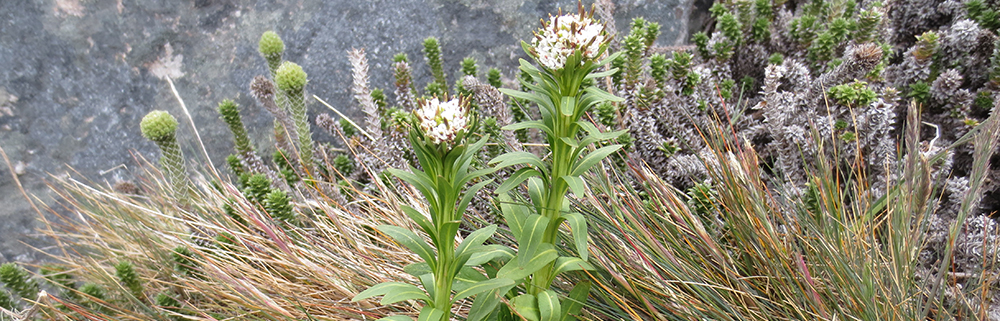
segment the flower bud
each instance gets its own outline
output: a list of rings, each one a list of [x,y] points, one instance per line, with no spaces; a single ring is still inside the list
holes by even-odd
[[[463,101],[457,98],[448,101],[442,102],[435,98],[425,100],[421,100],[418,108],[414,112],[419,127],[426,137],[434,144],[451,143],[465,130],[468,125],[468,111]]]
[[[276,72],[276,82],[279,89],[286,92],[297,93],[302,91],[307,82],[307,75],[300,66],[294,63],[286,61],[282,63]]]
[[[580,14],[569,14],[551,18],[548,22],[543,23],[543,28],[536,32],[536,37],[533,41],[534,52],[540,64],[552,70],[559,70],[564,68],[568,58],[577,51],[581,52],[582,63],[588,60],[597,60],[601,50],[601,46],[605,45],[610,39],[604,31],[604,25],[593,19],[592,14],[587,14],[581,9]]]

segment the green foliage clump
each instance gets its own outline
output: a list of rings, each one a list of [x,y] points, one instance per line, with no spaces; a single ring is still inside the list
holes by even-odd
[[[936,53],[939,43],[939,36],[935,31],[931,30],[925,32],[917,37],[916,49],[913,54],[917,61],[923,61],[932,57]]]
[[[403,62],[408,62],[408,55],[405,53],[398,53],[393,56],[392,61],[396,63]]]
[[[0,287],[0,307],[9,310],[15,310],[15,302],[13,298],[10,293]]]
[[[610,128],[614,128],[617,124],[617,118],[618,108],[616,105],[609,102],[604,102],[597,105],[594,110],[597,122],[602,124]]]
[[[920,104],[925,105],[929,103],[930,99],[930,85],[923,81],[919,81],[910,85],[910,92],[907,96],[914,99]]]
[[[784,56],[780,53],[775,53],[771,55],[770,55],[768,59],[768,63],[774,65],[779,65],[783,64],[784,58]]]
[[[500,70],[496,68],[490,68],[487,72],[487,83],[496,88],[502,88],[501,74]]]
[[[267,194],[263,205],[266,211],[273,217],[283,222],[295,225],[297,222],[289,197],[284,191],[274,189]]]
[[[982,28],[995,31],[1000,30],[1000,15],[997,8],[992,8],[982,0],[972,0],[965,3],[968,16],[970,19],[978,23]]]
[[[252,202],[259,203],[263,203],[265,197],[270,190],[271,182],[264,174],[252,174],[247,181],[247,186],[244,187],[243,193],[246,198]]]
[[[49,264],[44,264],[39,270],[39,274],[41,274],[46,281],[59,288],[64,296],[72,299],[76,299],[76,293],[72,290],[76,288],[76,283],[68,272],[67,269],[57,265]]]
[[[668,64],[668,59],[664,55],[660,54],[655,54],[650,57],[650,75],[654,80],[659,88],[663,88],[667,80]]]
[[[702,183],[698,183],[688,189],[686,193],[688,197],[687,204],[690,209],[696,214],[703,219],[703,222],[712,222],[715,220],[712,216],[717,204],[718,192],[715,191],[711,185],[703,182]]]
[[[159,110],[154,110],[144,116],[140,123],[140,129],[144,137],[156,143],[161,143],[175,141],[175,134],[179,123],[174,117],[165,111]]]
[[[173,266],[175,271],[184,276],[191,277],[195,277],[199,276],[199,272],[197,271],[198,265],[194,258],[193,252],[188,248],[182,245],[175,248],[171,251],[171,258],[173,261]]]
[[[443,65],[441,49],[438,39],[434,37],[429,37],[424,40],[423,47],[423,51],[426,60],[431,69],[435,81],[433,83],[437,84],[434,88],[437,90],[443,90],[447,85],[445,75],[443,69]],[[444,92],[440,92],[438,97],[443,97]],[[428,89],[430,89],[430,85],[428,85]],[[429,92],[428,95],[432,95]]]
[[[874,102],[878,95],[870,88],[868,86],[866,82],[858,81],[853,82],[832,87],[826,92],[840,104],[846,106],[864,106]]]
[[[259,42],[258,50],[267,62],[269,70],[273,78],[282,60],[282,56],[285,49],[285,45],[279,36],[274,31],[268,31],[263,33]]]
[[[234,136],[236,150],[245,155],[252,152],[252,146],[246,129],[240,115],[237,104],[228,98],[218,104],[218,112],[220,113],[221,117],[228,126]]]
[[[350,121],[345,118],[341,118],[338,122],[339,126],[345,137],[345,138],[349,138],[354,136],[358,134],[358,130]]]
[[[143,285],[131,262],[123,260],[115,265],[115,275],[120,283],[127,289],[128,289],[130,294],[137,299],[142,300],[143,298]]]
[[[293,166],[285,152],[280,150],[276,150],[272,155],[272,161],[276,164],[281,175],[289,185],[293,185],[301,179],[295,170]]]
[[[286,61],[282,63],[276,72],[275,81],[279,89],[281,90],[290,96],[297,95],[301,95],[307,82],[307,75],[301,66],[295,63]]]
[[[105,300],[106,296],[106,292],[100,285],[93,283],[88,282],[84,284],[84,285],[80,287],[80,291],[84,294],[97,300]]]
[[[171,294],[164,293],[159,293],[154,300],[156,305],[165,310],[175,313],[179,313],[182,304],[170,295]],[[170,315],[171,320],[186,320],[182,317],[177,315]]]
[[[386,110],[387,103],[387,99],[383,89],[376,88],[371,91],[370,95],[378,110]]]
[[[234,221],[244,226],[248,226],[248,223],[238,211],[236,211],[234,207],[230,204],[234,201],[230,199],[227,203],[223,204],[223,209],[224,213]]]
[[[1000,38],[994,44],[994,48],[993,53],[990,59],[990,64],[988,76],[990,81],[996,86],[1000,86]]]
[[[766,42],[770,39],[771,35],[769,27],[770,27],[770,21],[766,18],[762,17],[755,20],[752,26],[751,33],[754,39],[758,42]]]
[[[9,289],[22,298],[27,298],[34,299],[39,290],[38,285],[35,281],[30,278],[29,272],[13,262],[11,262],[0,265],[0,281]]]
[[[474,77],[478,75],[478,67],[477,62],[474,58],[470,57],[465,57],[461,63],[461,71],[464,75],[469,76],[474,76]]]
[[[992,110],[994,103],[991,92],[987,91],[980,91],[974,100],[974,105],[978,108],[982,110]]]
[[[355,170],[355,166],[354,162],[352,158],[344,154],[341,154],[334,158],[333,163],[335,169],[342,175],[347,176],[351,174]]]
[[[708,47],[708,43],[710,39],[708,35],[704,31],[699,31],[692,36],[692,41],[695,45],[697,51],[703,60],[707,60],[712,58],[711,53]]]
[[[742,23],[738,21],[738,20],[734,14],[728,12],[720,16],[717,29],[721,30],[723,35],[731,41],[737,45],[741,43],[742,39]]]
[[[630,87],[635,85],[641,72],[643,59],[646,49],[646,43],[644,38],[645,34],[642,30],[633,28],[631,32],[622,42],[622,46],[624,53],[624,63],[622,72],[624,73],[622,78],[625,84]]]
[[[233,154],[231,154],[226,157],[226,164],[235,175],[239,176],[245,173],[246,171],[239,157]]]
[[[725,79],[720,85],[720,92],[721,96],[725,99],[729,99],[732,98],[733,94],[733,87],[735,87],[735,80],[731,79]]]

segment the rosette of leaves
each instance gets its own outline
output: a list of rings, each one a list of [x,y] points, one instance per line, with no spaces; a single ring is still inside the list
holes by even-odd
[[[445,110],[456,106],[467,107],[463,100],[457,104],[435,100],[420,100],[409,135],[409,140],[422,169],[411,167],[407,170],[389,169],[389,173],[416,187],[427,201],[430,212],[430,219],[411,206],[402,206],[404,213],[415,222],[433,243],[429,245],[413,231],[398,226],[386,225],[378,226],[378,230],[420,256],[425,261],[406,266],[403,270],[419,279],[423,289],[414,285],[400,282],[387,282],[376,285],[358,294],[353,301],[383,295],[380,304],[390,304],[406,300],[418,300],[427,303],[420,313],[419,320],[450,321],[452,305],[462,299],[501,287],[512,286],[514,282],[510,279],[500,278],[490,279],[472,267],[490,261],[493,247],[482,244],[496,232],[497,225],[491,225],[472,232],[455,248],[455,239],[464,214],[470,202],[479,190],[491,183],[491,179],[482,180],[469,187],[465,187],[495,170],[491,169],[472,170],[471,164],[489,139],[484,137],[474,142],[467,141],[467,128],[475,128],[474,120],[465,123],[456,119],[468,115],[464,112]],[[406,316],[390,316],[382,320],[412,320]]]

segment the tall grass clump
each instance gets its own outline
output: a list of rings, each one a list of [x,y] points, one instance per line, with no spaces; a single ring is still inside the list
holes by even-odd
[[[634,161],[627,172],[612,168],[591,177],[592,189],[587,198],[600,233],[592,234],[598,265],[607,269],[595,275],[602,287],[608,315],[638,319],[677,320],[900,320],[985,319],[996,313],[984,306],[995,290],[989,264],[965,287],[956,287],[956,279],[965,277],[951,272],[954,249],[944,249],[945,257],[926,270],[921,255],[928,243],[932,215],[942,191],[934,187],[934,173],[947,150],[926,151],[920,133],[921,124],[914,104],[903,132],[905,144],[899,148],[901,174],[888,183],[891,191],[882,197],[873,196],[863,174],[836,166],[832,156],[802,160],[817,165],[808,175],[807,189],[801,194],[786,190],[765,178],[758,154],[748,142],[734,136],[723,122],[702,130],[711,152],[703,160],[711,175],[705,183],[684,192],[666,183],[643,164]],[[997,145],[999,125],[996,113],[959,143],[971,142],[975,148],[973,176],[980,177],[988,171],[990,155]],[[960,216],[952,225],[948,237],[953,242],[967,222]],[[962,203],[973,206],[978,201],[972,192]],[[974,190],[983,186],[981,180],[970,184]]]

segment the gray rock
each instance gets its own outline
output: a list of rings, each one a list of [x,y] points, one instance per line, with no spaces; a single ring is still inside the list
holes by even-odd
[[[350,68],[344,52],[353,47],[366,47],[371,67],[372,86],[391,90],[390,57],[402,51],[410,56],[419,88],[431,78],[420,51],[423,38],[436,35],[442,42],[446,68],[453,83],[462,57],[475,56],[483,70],[497,66],[510,78],[522,53],[518,41],[529,40],[540,19],[562,8],[575,10],[576,1],[510,0],[382,0],[362,1],[274,0],[252,1],[218,0],[0,0],[0,144],[13,166],[0,166],[0,247],[0,263],[13,260],[36,261],[44,258],[21,243],[39,246],[45,242],[32,236],[38,219],[12,178],[17,176],[26,191],[54,204],[45,182],[52,175],[71,175],[103,185],[129,178],[129,171],[139,169],[137,158],[156,160],[159,150],[139,135],[139,119],[152,109],[165,109],[180,119],[179,138],[188,159],[207,164],[195,142],[193,131],[166,83],[155,75],[171,75],[207,146],[213,163],[220,168],[232,147],[231,137],[214,109],[217,102],[225,98],[235,98],[258,144],[267,144],[271,118],[253,103],[246,90],[253,76],[266,73],[265,63],[256,52],[257,40],[264,31],[275,30],[287,43],[286,59],[301,64],[309,75],[308,92],[323,98],[352,117],[360,115],[349,94]],[[641,16],[664,25],[659,45],[678,45],[685,37],[690,0],[645,1],[628,0],[617,2],[617,29],[626,32],[632,17]],[[326,111],[319,103],[310,104],[310,115]]]

